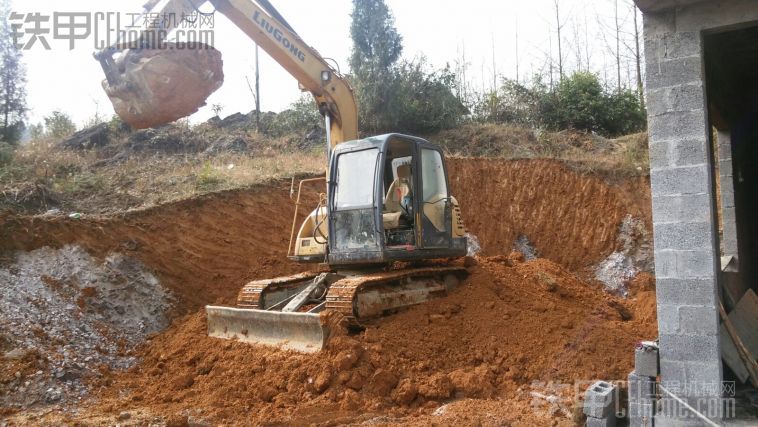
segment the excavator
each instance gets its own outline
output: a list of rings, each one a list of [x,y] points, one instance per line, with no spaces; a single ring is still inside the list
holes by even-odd
[[[299,182],[287,258],[297,262],[321,264],[314,271],[278,278],[252,281],[240,289],[236,307],[206,306],[209,336],[275,346],[301,352],[316,352],[324,348],[336,327],[359,328],[374,319],[448,293],[468,274],[461,262],[452,262],[467,255],[467,236],[458,202],[452,195],[443,152],[437,145],[416,137],[395,133],[358,139],[357,103],[347,79],[313,48],[305,43],[268,0],[207,0],[290,73],[312,95],[325,121],[328,166],[325,177],[305,179]],[[103,85],[118,114],[135,127],[150,127],[196,111],[208,94],[217,88],[221,71],[208,56],[215,53],[198,49],[196,62],[172,64],[171,53],[154,52],[179,23],[168,21],[144,28],[138,40],[122,41],[95,54],[107,76]],[[196,16],[204,2],[189,0],[160,0],[146,6],[147,16]],[[319,203],[297,228],[303,185],[324,180],[325,191],[319,195]],[[176,94],[163,88],[185,84],[208,88],[194,98],[184,93],[177,104]],[[294,179],[291,194],[294,199]]]

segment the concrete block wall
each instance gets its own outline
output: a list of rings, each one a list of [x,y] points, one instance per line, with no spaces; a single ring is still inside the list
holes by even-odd
[[[689,27],[681,27],[677,10],[644,14],[644,23],[651,172],[660,351],[661,385],[695,407],[720,397],[722,374],[718,335],[717,278],[716,224],[714,218],[714,190],[709,151],[709,134],[705,94],[701,28],[694,24],[696,15],[689,15]],[[679,425],[683,422],[698,424],[698,419],[663,396],[664,410],[656,416],[656,425]]]
[[[729,255],[736,256],[738,253],[738,245],[736,216],[734,196],[734,186],[732,157],[731,136],[728,131],[719,131],[717,135],[718,141],[718,163],[721,203],[721,221],[723,229],[723,235],[721,241],[721,248],[723,255]]]

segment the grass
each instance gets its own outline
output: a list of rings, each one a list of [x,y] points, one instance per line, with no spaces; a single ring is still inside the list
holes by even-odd
[[[58,207],[63,210],[90,213],[102,213],[169,202],[215,191],[247,186],[276,179],[287,178],[294,175],[320,173],[324,171],[323,151],[319,148],[300,150],[288,147],[280,141],[275,141],[276,149],[265,149],[254,152],[183,153],[137,152],[113,161],[113,153],[119,150],[111,146],[108,150],[77,150],[61,149],[56,141],[41,140],[25,144],[11,151],[0,165],[0,210],[7,208],[28,213],[44,211],[51,207]]]
[[[149,141],[134,139],[135,133],[117,133],[106,147],[87,150],[62,149],[58,141],[47,139],[38,140],[13,149],[4,144],[0,145],[0,210],[7,208],[21,212],[34,213],[57,207],[62,210],[89,213],[103,213],[170,202],[210,192],[243,187],[272,180],[307,174],[323,174],[326,165],[321,144],[306,145],[297,137],[269,138],[253,132],[202,125],[191,128],[183,124],[153,130]],[[431,141],[439,143],[449,156],[480,156],[510,159],[527,158],[552,158],[565,161],[567,165],[581,172],[597,174],[605,178],[626,178],[630,176],[642,176],[648,174],[647,139],[644,133],[611,140],[574,131],[546,132],[509,125],[478,124],[465,126],[426,137]],[[244,140],[247,148],[241,152],[213,148],[217,142],[236,138]]]

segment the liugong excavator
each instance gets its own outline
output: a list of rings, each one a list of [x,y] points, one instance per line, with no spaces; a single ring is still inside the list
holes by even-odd
[[[458,203],[451,195],[443,154],[438,146],[416,137],[393,133],[358,140],[356,105],[352,90],[347,81],[312,48],[303,41],[267,0],[208,0],[217,10],[228,18],[298,80],[302,88],[312,93],[320,111],[326,120],[328,168],[325,179],[326,187],[318,207],[309,214],[296,233],[294,224],[287,257],[297,262],[325,264],[318,272],[250,282],[239,292],[237,307],[206,306],[210,336],[274,345],[305,352],[319,351],[329,338],[331,319],[340,318],[352,326],[399,308],[420,303],[439,295],[443,295],[466,275],[465,268],[447,263],[426,263],[422,261],[454,258],[466,255],[467,243]],[[125,55],[127,44],[120,43],[96,54],[106,74],[105,88],[115,106],[129,111],[120,115],[133,124],[153,123],[177,104],[174,96],[160,94],[160,85],[183,77],[145,72],[137,65],[146,58],[160,58],[161,52],[138,56],[129,64],[113,60],[114,54]],[[198,11],[200,0],[162,0],[150,6],[149,16],[189,16]],[[146,29],[136,50],[149,50],[179,24],[175,23]],[[193,112],[205,99],[183,101],[197,104],[186,106]],[[202,79],[212,79],[213,70],[196,73]],[[167,73],[182,73],[182,67],[166,67]]]

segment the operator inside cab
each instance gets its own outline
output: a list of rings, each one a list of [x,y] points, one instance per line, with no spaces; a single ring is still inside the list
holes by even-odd
[[[396,166],[396,178],[389,187],[385,198],[383,220],[385,230],[392,229],[396,229],[402,226],[411,224],[413,220],[412,205],[412,190],[411,165],[407,163]]]
[[[404,150],[401,157],[390,158],[386,172],[385,183],[389,183],[384,200],[383,221],[387,245],[407,248],[415,246],[413,201],[414,193],[413,182],[414,182],[412,162],[412,156]]]

